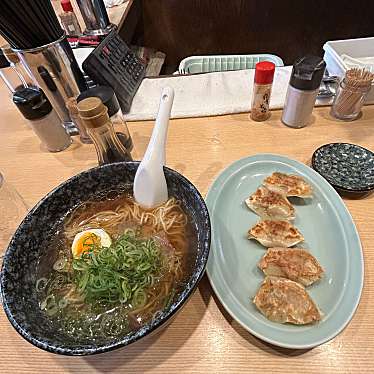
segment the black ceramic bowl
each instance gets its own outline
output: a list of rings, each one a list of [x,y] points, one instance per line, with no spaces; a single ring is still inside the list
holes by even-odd
[[[169,191],[169,195],[178,198],[191,221],[193,234],[192,248],[196,251],[190,255],[195,257],[190,277],[186,282],[184,290],[177,296],[169,309],[162,312],[150,322],[138,330],[105,344],[78,344],[62,334],[58,333],[49,320],[39,308],[35,287],[38,263],[41,256],[45,254],[51,234],[68,212],[75,207],[101,191],[112,190],[132,186],[138,162],[112,164],[94,168],[73,177],[56,188],[45,197],[30,211],[13,236],[4,258],[1,276],[1,289],[4,310],[10,322],[21,336],[36,346],[50,352],[68,355],[88,355],[106,352],[115,349],[126,346],[148,335],[168,322],[185,303],[194,291],[205,270],[209,252],[211,231],[208,211],[204,201],[196,188],[184,177],[175,171],[165,168],[165,173]]]

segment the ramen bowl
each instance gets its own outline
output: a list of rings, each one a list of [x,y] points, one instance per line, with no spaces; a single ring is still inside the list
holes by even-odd
[[[91,342],[82,344],[62,332],[58,332],[53,321],[46,316],[39,306],[40,301],[36,290],[37,272],[39,262],[42,256],[48,255],[49,242],[57,224],[61,223],[68,212],[101,192],[112,190],[131,189],[139,162],[128,162],[100,166],[78,174],[60,185],[43,198],[28,214],[15,232],[4,257],[0,283],[4,310],[11,324],[22,337],[37,347],[50,352],[65,355],[88,355],[107,352],[133,343],[145,337],[166,325],[184,305],[196,288],[204,272],[209,254],[211,229],[208,211],[203,199],[193,184],[180,174],[166,167],[165,174],[168,186],[169,195],[178,199],[183,209],[187,214],[191,227],[190,249],[192,249],[190,270],[182,288],[168,308],[159,312],[145,324],[139,328],[105,343]]]

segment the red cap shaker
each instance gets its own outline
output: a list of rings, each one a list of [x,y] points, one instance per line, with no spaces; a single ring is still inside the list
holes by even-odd
[[[271,113],[269,109],[270,98],[272,86],[275,70],[275,64],[269,61],[263,61],[256,64],[255,71],[253,91],[250,118],[255,121],[264,121],[270,118]]]
[[[71,3],[70,0],[61,0],[61,4],[62,8],[65,12],[73,12],[73,8]]]
[[[271,62],[267,61],[263,61],[258,63],[257,63],[255,67],[255,83],[260,84],[271,84],[273,81],[275,69],[275,64]]]

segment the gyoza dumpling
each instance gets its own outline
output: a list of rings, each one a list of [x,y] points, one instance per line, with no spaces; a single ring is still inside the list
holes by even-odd
[[[265,220],[259,222],[248,231],[248,239],[254,239],[260,242],[263,246],[267,247],[290,247],[299,243],[303,241],[304,238],[297,228],[287,221],[277,220]]]
[[[284,195],[271,191],[265,187],[262,186],[257,189],[257,191],[253,194],[245,201],[248,207],[255,212],[255,213],[263,218],[277,219],[284,220],[293,220],[295,217],[295,210],[294,208]]]
[[[308,286],[321,278],[324,272],[322,268],[314,256],[313,256],[306,250],[299,248],[281,248],[269,248],[258,264],[258,267],[268,276],[277,276],[286,278],[300,283],[305,286]]]
[[[321,315],[317,307],[303,286],[293,281],[279,277],[267,277],[262,284],[253,300],[256,306],[265,317],[272,321],[280,323],[289,323],[301,325],[317,322],[321,319]]]
[[[295,196],[299,197],[306,198],[312,197],[313,192],[311,187],[302,177],[295,175],[291,175],[275,172],[270,176],[263,181],[263,185],[270,190],[275,192],[280,193],[286,196]]]

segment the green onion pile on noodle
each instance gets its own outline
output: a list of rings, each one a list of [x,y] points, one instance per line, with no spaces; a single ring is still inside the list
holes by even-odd
[[[170,305],[182,277],[181,260],[186,250],[186,232],[187,218],[175,199],[171,198],[165,204],[152,210],[144,210],[130,198],[126,198],[126,205],[122,202],[112,210],[99,211],[79,221],[79,213],[73,212],[64,224],[64,234],[70,244],[76,234],[88,228],[101,228],[111,234],[113,241],[110,247],[101,247],[94,244],[87,244],[85,253],[79,258],[73,259],[69,248],[60,252],[60,257],[55,263],[50,276],[38,279],[36,289],[40,294],[44,294],[40,306],[50,317],[58,320],[61,331],[75,338],[91,339],[101,335],[105,337],[117,337],[139,326]],[[132,223],[133,227],[122,228],[124,223]],[[89,243],[96,242],[90,239]]]

